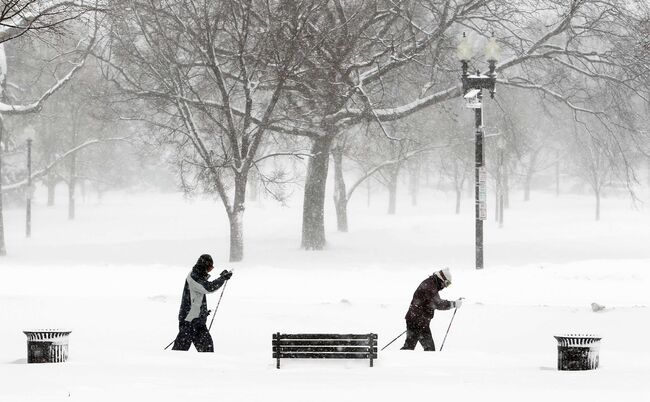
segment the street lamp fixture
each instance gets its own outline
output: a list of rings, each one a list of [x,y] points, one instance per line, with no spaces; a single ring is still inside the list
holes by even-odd
[[[464,32],[463,37],[457,48],[457,54],[461,62],[462,70],[462,75],[461,79],[463,86],[463,94],[465,95],[470,91],[476,89],[486,89],[490,92],[491,98],[494,98],[496,79],[497,75],[495,70],[499,55],[499,47],[494,37],[490,38],[485,48],[484,53],[488,62],[488,74],[481,74],[478,70],[475,75],[469,75],[469,62],[472,56],[472,47]]]
[[[476,269],[483,269],[483,220],[487,218],[486,195],[486,175],[484,151],[483,147],[484,139],[484,132],[482,106],[483,89],[489,90],[491,99],[494,97],[496,80],[496,65],[499,54],[499,48],[493,35],[488,42],[484,53],[487,60],[489,69],[487,74],[482,74],[478,70],[475,75],[469,75],[469,62],[472,57],[472,45],[464,32],[457,49],[457,54],[461,62],[462,72],[461,80],[463,89],[463,95],[467,103],[467,107],[474,109],[475,114],[475,219]]]

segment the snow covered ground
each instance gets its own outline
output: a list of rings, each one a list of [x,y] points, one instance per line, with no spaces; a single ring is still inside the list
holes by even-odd
[[[513,198],[502,230],[491,219],[485,224],[486,270],[474,271],[473,216],[466,202],[461,215],[453,215],[453,199],[439,196],[421,199],[417,208],[402,200],[396,216],[385,215],[385,200],[375,197],[369,209],[362,196],[352,202],[350,216],[351,233],[336,233],[332,210],[327,209],[328,249],[316,252],[300,251],[300,199],[285,208],[269,202],[249,204],[246,214],[246,257],[243,263],[227,264],[227,225],[220,205],[208,199],[186,201],[178,194],[109,194],[100,202],[92,198],[78,206],[78,219],[68,222],[64,203],[56,207],[34,206],[33,238],[24,240],[24,211],[14,209],[6,212],[8,257],[0,259],[0,401],[177,401],[181,400],[256,401],[397,401],[406,398],[442,401],[650,401],[650,287],[650,208],[633,209],[628,199],[603,199],[602,221],[593,221],[593,197],[570,195],[557,197],[535,193],[527,204]],[[415,287],[437,268],[451,266],[455,283],[441,294],[448,299],[464,296],[468,300],[457,313],[443,352],[399,351],[403,338],[381,353],[373,369],[363,360],[285,360],[278,371],[271,356],[271,337],[273,332],[378,332],[380,348],[405,329],[403,317]],[[217,269],[234,268],[212,329],[216,353],[206,354],[162,351],[176,335],[178,306],[184,278],[199,254],[212,253]],[[595,333],[603,336],[599,370],[584,372],[558,372],[555,333]],[[21,330],[32,328],[72,328],[69,361],[63,364],[26,364],[26,339]],[[438,311],[431,327],[439,347],[452,313]],[[217,305],[218,293],[208,296],[210,309]],[[601,312],[591,311],[593,302],[606,306]]]

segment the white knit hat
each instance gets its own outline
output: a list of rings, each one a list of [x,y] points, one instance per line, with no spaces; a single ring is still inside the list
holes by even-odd
[[[445,268],[441,270],[436,272],[435,275],[439,277],[443,282],[448,281],[450,284],[452,281],[452,276],[450,271],[449,268]]]

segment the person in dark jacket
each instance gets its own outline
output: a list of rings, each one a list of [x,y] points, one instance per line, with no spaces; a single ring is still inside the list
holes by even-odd
[[[174,342],[172,350],[188,350],[193,342],[198,352],[214,352],[213,341],[206,324],[210,312],[207,308],[206,295],[219,289],[232,275],[231,271],[224,270],[216,280],[209,281],[209,272],[213,270],[213,261],[210,255],[202,254],[185,280],[179,315],[179,332]]]
[[[430,327],[430,322],[434,315],[434,310],[447,310],[461,307],[462,302],[462,298],[455,301],[451,301],[445,300],[440,297],[439,292],[451,284],[451,274],[448,268],[436,272],[421,283],[415,291],[409,308],[405,317],[407,330],[407,336],[402,350],[413,350],[419,341],[425,351],[435,351],[435,346]]]

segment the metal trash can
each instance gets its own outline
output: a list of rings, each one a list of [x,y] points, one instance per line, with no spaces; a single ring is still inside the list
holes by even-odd
[[[599,353],[601,337],[587,334],[567,334],[565,335],[558,335],[554,336],[558,343],[558,370],[564,371],[585,370],[592,370],[598,368],[599,362]]]
[[[68,348],[69,334],[72,332],[68,330],[52,329],[43,329],[41,330],[27,330],[23,331],[27,337],[28,363],[50,363],[65,362],[68,357]]]

